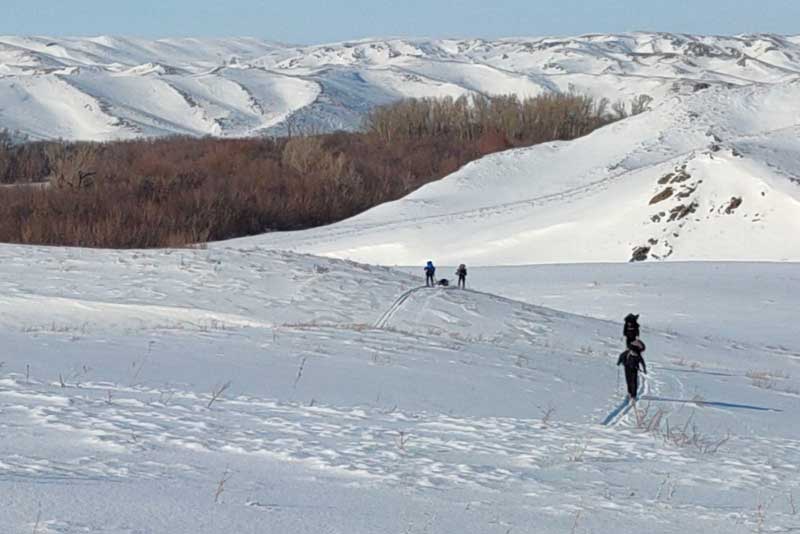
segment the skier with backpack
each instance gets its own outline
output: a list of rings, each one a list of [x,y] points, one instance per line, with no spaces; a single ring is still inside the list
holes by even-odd
[[[645,375],[647,374],[646,365],[642,355],[645,350],[645,345],[641,340],[636,339],[628,344],[628,349],[621,354],[618,359],[617,366],[623,365],[625,370],[625,375],[629,397],[635,402],[638,395],[638,375],[640,366]]]
[[[631,313],[626,316],[624,320],[623,335],[625,337],[627,346],[630,347],[632,343],[640,337],[640,326],[638,322],[639,315],[635,315]]]
[[[467,270],[466,266],[462,262],[458,267],[455,273],[458,278],[458,287],[462,289],[466,289],[466,282]]]
[[[433,263],[430,259],[424,268],[424,270],[426,277],[426,287],[436,287],[435,274],[436,269]]]

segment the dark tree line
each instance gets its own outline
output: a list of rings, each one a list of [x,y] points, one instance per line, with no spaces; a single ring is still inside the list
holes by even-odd
[[[465,164],[484,155],[512,147],[582,136],[616,119],[606,103],[575,95],[549,95],[524,100],[508,97],[465,99],[429,99],[404,101],[372,111],[362,132],[279,138],[225,139],[180,137],[101,143],[75,143],[57,142],[12,144],[9,136],[0,136],[0,181],[19,185],[0,187],[0,242],[122,248],[181,246],[272,231],[302,229],[342,220],[383,202],[394,200],[429,182],[450,174]],[[22,186],[19,182],[46,181],[47,187]]]

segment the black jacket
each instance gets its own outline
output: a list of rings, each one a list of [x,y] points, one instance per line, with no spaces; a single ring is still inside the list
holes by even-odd
[[[626,321],[624,325],[623,332],[624,337],[629,341],[639,338],[640,334],[640,328],[638,323],[631,321]]]
[[[644,360],[641,354],[632,350],[627,350],[620,354],[617,365],[624,365],[626,369],[638,371],[640,367],[645,374],[647,374],[646,365]]]

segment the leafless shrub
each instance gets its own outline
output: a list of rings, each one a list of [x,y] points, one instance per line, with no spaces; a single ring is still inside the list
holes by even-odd
[[[94,143],[85,143],[71,144],[53,143],[46,147],[45,152],[51,172],[50,182],[52,186],[59,188],[84,189],[93,185],[92,179],[97,173],[96,169],[98,161],[99,145]]]
[[[652,103],[653,99],[650,95],[642,94],[634,98],[631,102],[631,115],[637,115],[642,113],[650,109],[650,103]]]
[[[293,388],[297,389],[296,388],[303,375],[303,374],[308,357],[307,356],[303,357],[300,364],[293,384]]]
[[[571,534],[576,534],[582,514],[582,510],[579,510],[576,514],[574,520],[571,531]]]
[[[395,443],[400,450],[404,452],[406,451],[406,446],[410,440],[410,436],[404,431],[398,431],[398,435],[395,439]]]
[[[38,506],[37,515],[32,532],[32,534],[38,534],[40,525],[42,512],[41,509],[41,501]]]
[[[667,474],[665,478],[660,485],[655,498],[656,501],[660,501],[662,498],[666,498],[666,500],[672,500],[676,490],[676,484],[671,481],[671,475]]]
[[[232,474],[228,468],[227,468],[218,482],[217,488],[215,492],[214,503],[217,504],[221,496],[225,490],[225,484],[229,481],[232,476]]]
[[[556,411],[554,406],[548,404],[548,407],[543,410],[542,415],[541,421],[543,427],[547,427],[549,424],[553,415]]]
[[[746,373],[746,376],[750,379],[753,386],[763,389],[778,389],[790,393],[795,393],[795,391],[790,388],[779,388],[779,381],[788,379],[791,376],[781,371],[759,371],[751,370]]]
[[[580,439],[577,439],[571,444],[566,447],[568,452],[567,457],[568,461],[577,463],[579,462],[583,462],[586,453],[588,449],[588,441],[585,437]]]
[[[612,104],[612,115],[617,119],[624,119],[629,116],[638,115],[650,109],[650,103],[654,100],[650,95],[642,94],[635,97],[631,100],[629,105],[624,101],[620,100]]]
[[[211,397],[206,407],[210,409],[214,402],[218,400],[225,392],[231,385],[231,381],[227,381],[224,384],[218,385],[212,390]]]
[[[680,448],[690,448],[702,454],[711,454],[715,453],[730,440],[731,436],[727,434],[723,437],[711,437],[702,433],[694,421],[694,412],[688,417],[684,424],[676,427],[671,425],[666,411],[660,408],[651,412],[651,408],[649,403],[640,409],[635,408],[637,428],[661,438],[664,442]]]
[[[760,534],[764,532],[764,529],[767,517],[767,504],[765,503],[759,498],[756,504],[756,508],[753,515],[753,520],[755,524],[756,532]]]

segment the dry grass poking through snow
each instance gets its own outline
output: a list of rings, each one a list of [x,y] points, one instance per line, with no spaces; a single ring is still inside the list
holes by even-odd
[[[653,409],[650,403],[634,408],[637,428],[658,437],[668,444],[681,448],[688,448],[703,454],[711,454],[715,453],[730,440],[731,436],[727,434],[723,437],[713,437],[703,432],[694,421],[694,411],[681,425],[670,424],[669,412],[661,408]],[[703,399],[694,399],[698,402]]]

